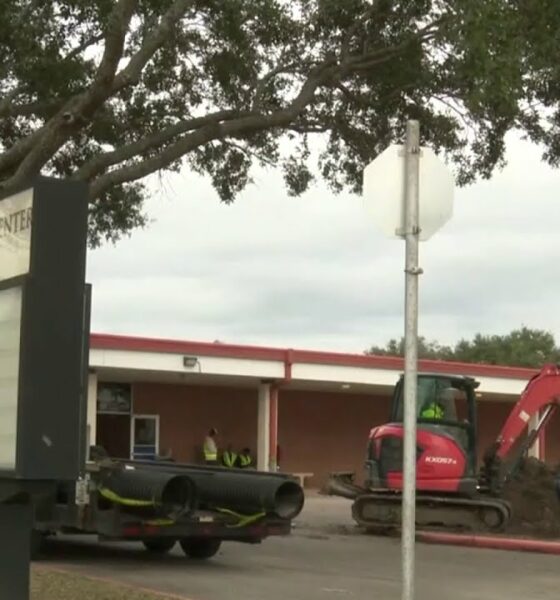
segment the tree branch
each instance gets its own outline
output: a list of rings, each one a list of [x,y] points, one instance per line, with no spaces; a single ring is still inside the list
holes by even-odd
[[[50,109],[60,108],[65,100],[51,98],[47,100],[33,102],[29,102],[22,104],[14,104],[13,101],[21,94],[25,91],[25,85],[21,85],[11,91],[0,103],[0,118],[15,116],[31,116]],[[61,63],[71,60],[93,45],[99,42],[103,39],[103,34],[101,33],[85,38],[81,43],[60,59]]]
[[[89,181],[94,177],[104,172],[108,167],[131,159],[141,154],[159,147],[180,135],[196,129],[226,120],[243,116],[242,112],[235,110],[225,110],[211,113],[203,117],[189,119],[168,127],[158,132],[121,147],[113,151],[102,154],[91,159],[82,165],[78,171],[72,177],[73,179]]]
[[[434,95],[433,98],[434,100],[442,103],[457,115],[461,120],[467,129],[471,130],[473,126],[472,122],[468,121],[468,114],[460,110],[458,106],[454,105],[450,100],[444,97],[438,95]]]
[[[305,121],[300,123],[299,122],[292,125],[290,125],[289,129],[297,133],[323,133],[329,130],[330,127],[320,122],[311,122]]]
[[[408,49],[411,43],[422,42],[431,39],[437,32],[440,25],[445,19],[441,18],[426,25],[413,34],[407,39],[397,45],[379,48],[376,50],[364,52],[360,54],[351,55],[341,62],[341,70],[342,74],[346,74],[366,70],[399,54]]]
[[[22,87],[18,86],[12,90],[7,94],[0,101],[0,118],[6,116],[10,114],[10,108],[14,99],[22,92]]]
[[[363,24],[378,11],[379,0],[373,0],[371,5],[347,30],[341,44],[341,58],[342,62],[346,61],[349,55],[349,48],[351,40],[359,28]]]
[[[85,50],[95,44],[103,40],[104,36],[103,32],[98,34],[93,35],[83,40],[79,45],[74,48],[65,56],[60,60],[63,62],[71,60],[80,54]]]
[[[230,137],[237,137],[265,129],[283,126],[293,121],[312,100],[318,87],[331,76],[334,61],[328,61],[315,68],[301,88],[299,93],[288,107],[271,114],[251,115],[223,123],[218,123],[207,125],[182,138],[162,151],[158,155],[134,164],[118,168],[95,179],[90,187],[90,197],[95,198],[107,191],[111,187],[142,178],[158,170],[165,168],[189,152],[213,140],[220,140]]]
[[[44,165],[66,141],[70,135],[87,121],[110,94],[118,65],[123,53],[126,34],[138,0],[119,0],[110,15],[105,36],[105,46],[102,58],[93,82],[86,91],[69,100],[47,124],[22,141],[22,145],[19,149],[20,153],[29,150],[21,162],[14,176],[2,184],[2,188],[7,189],[16,187],[40,171]],[[34,139],[30,146],[30,138]],[[6,153],[2,158],[6,158]]]
[[[251,108],[252,111],[257,111],[261,105],[262,95],[263,95],[267,84],[277,75],[281,73],[286,73],[293,72],[293,68],[296,66],[294,62],[287,64],[280,64],[268,72],[261,78],[256,83],[254,96]]]
[[[171,6],[160,20],[159,24],[146,36],[138,52],[133,55],[125,68],[119,72],[115,78],[113,85],[113,93],[121,89],[138,81],[145,66],[155,53],[164,43],[169,37],[172,31],[188,9],[194,4],[193,0],[175,0]]]
[[[249,148],[241,144],[236,143],[230,140],[220,142],[224,145],[228,147],[237,149],[249,158],[258,160],[272,167],[276,167],[277,163],[258,155]]]

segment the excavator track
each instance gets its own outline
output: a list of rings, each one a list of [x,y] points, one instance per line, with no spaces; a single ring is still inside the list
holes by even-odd
[[[418,494],[416,500],[416,525],[418,530],[467,530],[479,532],[499,532],[503,530],[511,518],[511,506],[503,500],[491,498],[481,498],[471,499],[467,498],[425,495]],[[352,508],[352,514],[355,521],[366,529],[377,531],[396,529],[400,528],[402,496],[398,493],[390,492],[374,492],[356,495]]]

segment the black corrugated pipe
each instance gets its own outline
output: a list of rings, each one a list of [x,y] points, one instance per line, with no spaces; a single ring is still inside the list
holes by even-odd
[[[201,505],[215,508],[220,507],[231,509],[246,513],[263,511],[287,519],[293,519],[302,511],[304,503],[304,494],[300,485],[295,481],[273,477],[250,475],[245,472],[205,472],[197,471],[189,474],[196,483],[199,492]]]
[[[197,500],[197,490],[196,485],[192,478],[185,474],[178,475],[167,471],[161,470],[130,468],[124,468],[114,469],[110,468],[102,470],[100,492],[103,497],[112,502],[121,505],[134,511],[152,511],[159,515],[174,518],[190,513],[196,508]]]
[[[222,466],[213,466],[185,463],[178,463],[173,461],[157,460],[141,460],[111,459],[121,463],[140,468],[163,468],[167,470],[171,469],[174,472],[191,471],[217,473],[229,473],[234,472],[252,477],[273,477],[286,480],[296,480],[293,476],[280,472],[273,472],[257,471],[253,469],[234,469]]]
[[[163,462],[150,464],[142,464],[142,468],[178,474],[187,474],[195,483],[198,490],[200,506],[206,508],[224,508],[244,513],[259,512],[263,511],[287,519],[293,519],[302,511],[304,503],[304,492],[300,485],[287,475],[270,474],[250,470],[210,469]]]

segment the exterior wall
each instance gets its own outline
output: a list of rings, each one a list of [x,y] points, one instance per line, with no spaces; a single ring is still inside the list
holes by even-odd
[[[360,479],[362,475],[368,434],[371,428],[388,420],[390,407],[390,398],[360,395],[280,390],[278,406],[278,442],[280,449],[279,465],[281,471],[314,473],[314,477],[309,481],[309,487],[321,487],[325,482],[329,472],[350,470],[355,472]]]
[[[514,403],[494,401],[483,401],[478,403],[477,407],[478,417],[478,457],[480,461],[483,455],[486,450],[496,439],[503,425],[514,405]]]
[[[172,449],[174,459],[180,462],[187,461],[201,462],[201,451],[204,438],[210,428],[215,427],[219,430],[218,443],[221,448],[231,442],[236,450],[248,445],[255,456],[257,437],[257,390],[219,387],[195,386],[146,383],[141,383],[133,385],[133,414],[160,414],[160,452],[165,452],[168,448]]]
[[[278,425],[279,463],[281,471],[314,473],[314,477],[307,483],[312,487],[322,487],[331,471],[355,471],[360,481],[363,473],[367,436],[371,428],[388,421],[390,408],[390,397],[304,391],[293,391],[280,389],[278,405]],[[133,414],[158,414],[160,418],[160,453],[171,447],[175,460],[200,462],[202,442],[209,428],[216,427],[219,431],[219,445],[222,449],[229,442],[237,449],[248,445],[256,456],[257,432],[258,390],[220,387],[145,383],[133,385]],[[494,441],[513,405],[509,402],[483,401],[478,403],[479,460],[487,447]],[[546,437],[546,459],[556,464],[560,459],[560,413],[549,424]],[[98,440],[107,445],[116,437],[118,420],[123,418],[110,415],[98,415]],[[123,422],[123,439],[128,434]],[[128,437],[121,445],[130,443]]]

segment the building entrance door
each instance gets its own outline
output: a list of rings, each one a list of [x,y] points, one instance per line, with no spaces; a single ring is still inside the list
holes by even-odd
[[[141,460],[158,458],[159,450],[159,415],[133,415],[131,422],[131,458]]]

